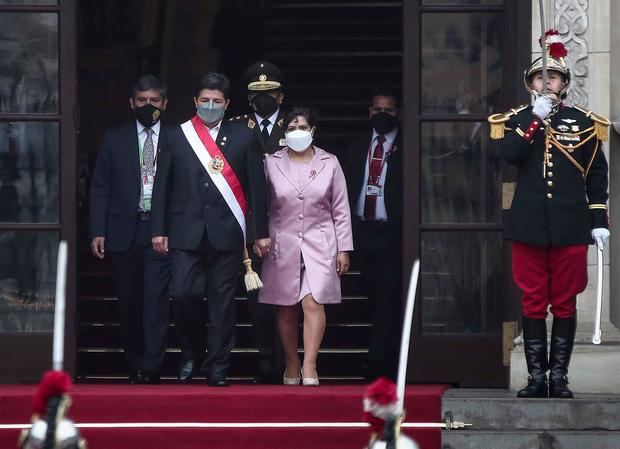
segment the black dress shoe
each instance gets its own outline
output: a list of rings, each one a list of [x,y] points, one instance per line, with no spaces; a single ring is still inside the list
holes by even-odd
[[[179,368],[178,380],[181,382],[187,382],[192,379],[193,375],[194,368],[194,364],[193,360],[189,360],[182,363],[180,369]]]
[[[139,370],[135,371],[134,371],[129,374],[129,383],[132,384],[142,384],[143,382],[143,373]]]
[[[159,373],[151,372],[144,372],[142,376],[142,384],[159,384],[160,382],[160,377]]]
[[[259,372],[255,378],[253,379],[253,383],[258,384],[280,384],[282,381],[281,375],[276,375],[272,373],[269,373]]]
[[[225,377],[221,376],[210,376],[208,380],[208,384],[209,386],[218,387],[225,387],[230,386],[230,383]]]

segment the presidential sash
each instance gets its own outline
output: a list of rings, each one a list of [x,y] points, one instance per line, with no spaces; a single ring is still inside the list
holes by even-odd
[[[180,125],[183,132],[188,142],[214,184],[220,192],[242,230],[245,244],[246,240],[246,223],[245,218],[247,211],[247,203],[243,189],[237,176],[221,151],[217,145],[213,140],[206,127],[196,115],[194,118]]]

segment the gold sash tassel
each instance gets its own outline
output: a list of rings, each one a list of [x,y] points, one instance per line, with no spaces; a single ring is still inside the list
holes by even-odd
[[[244,246],[243,253],[243,263],[246,267],[246,273],[244,277],[244,281],[246,289],[248,292],[262,288],[263,284],[259,276],[252,268],[251,264],[251,260],[248,253],[247,247]]]

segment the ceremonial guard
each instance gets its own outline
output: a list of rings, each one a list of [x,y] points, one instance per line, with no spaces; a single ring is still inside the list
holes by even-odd
[[[284,131],[282,127],[285,113],[280,109],[284,99],[283,86],[284,78],[280,70],[274,65],[265,61],[260,61],[251,65],[244,74],[249,104],[252,110],[249,114],[232,117],[229,121],[240,123],[253,131],[254,136],[260,147],[263,154],[272,154],[286,146]],[[255,344],[259,353],[258,371],[254,381],[261,384],[280,383],[283,360],[281,345],[277,329],[275,308],[269,304],[258,304],[258,291],[252,291],[247,294],[250,319],[252,325]],[[260,273],[261,267],[261,259],[257,257],[250,251],[253,268]]]
[[[503,158],[518,167],[517,186],[505,228],[505,237],[512,242],[512,267],[514,281],[522,291],[523,337],[529,377],[527,386],[518,392],[518,397],[536,397],[573,398],[568,386],[567,374],[576,331],[576,295],[584,291],[587,283],[587,246],[595,241],[601,250],[609,237],[607,212],[608,186],[608,166],[603,150],[603,141],[607,140],[609,121],[591,111],[563,103],[572,78],[565,59],[566,50],[557,31],[551,30],[544,35],[543,56],[535,60],[524,73],[525,86],[535,99],[533,106],[525,105],[489,117],[492,138],[500,141]],[[545,319],[549,305],[553,318],[550,351],[547,359],[547,332]]]

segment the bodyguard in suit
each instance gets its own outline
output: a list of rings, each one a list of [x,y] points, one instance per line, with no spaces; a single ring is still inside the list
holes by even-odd
[[[379,89],[371,95],[369,114],[372,129],[367,136],[353,141],[348,150],[347,164],[345,169],[352,215],[354,242],[362,276],[370,303],[372,328],[365,377],[370,380],[382,375],[390,377],[395,380],[396,376],[402,316],[402,188],[403,184],[401,139],[399,127],[399,113],[396,95],[390,89]]]
[[[90,220],[91,248],[94,255],[101,259],[109,255],[120,307],[123,349],[129,366],[129,378],[132,383],[155,383],[159,381],[159,371],[164,358],[169,317],[168,286],[170,275],[170,262],[168,256],[154,252],[151,243],[151,204],[153,183],[157,170],[158,155],[166,144],[166,131],[159,119],[167,104],[166,90],[155,76],[146,75],[139,78],[134,86],[130,101],[136,120],[107,132],[97,159],[90,191]]]
[[[211,386],[228,386],[227,375],[235,339],[235,294],[244,244],[254,242],[260,247],[267,247],[266,185],[261,153],[252,131],[245,126],[222,120],[229,103],[230,83],[224,75],[212,72],[202,77],[195,88],[196,117],[171,130],[166,151],[161,152],[153,199],[152,239],[154,248],[162,254],[170,253],[172,264],[171,295],[173,299],[176,329],[183,356],[179,377],[183,382],[191,377],[204,352],[204,317],[201,309],[202,299],[206,297],[210,325],[206,341],[207,353],[202,368]]]
[[[265,61],[260,61],[251,65],[244,74],[244,80],[247,86],[249,104],[252,111],[248,114],[230,118],[231,122],[240,123],[252,130],[263,154],[272,154],[286,146],[284,131],[282,127],[285,114],[280,108],[284,99],[283,84],[284,79],[280,70],[274,65]],[[269,304],[258,304],[258,291],[252,291],[247,293],[248,304],[255,344],[259,354],[257,374],[255,378],[255,383],[279,383],[283,364],[283,357],[281,343],[278,335],[275,308]],[[261,273],[262,261],[252,251],[249,252],[254,270]]]

